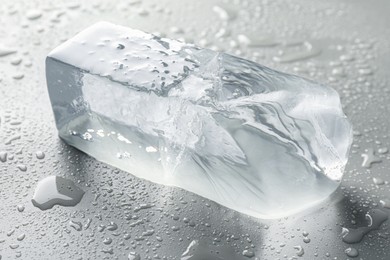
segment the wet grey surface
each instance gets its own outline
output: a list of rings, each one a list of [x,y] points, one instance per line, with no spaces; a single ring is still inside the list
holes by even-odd
[[[220,259],[223,254],[235,259],[390,259],[389,219],[383,218],[377,230],[368,230],[360,242],[350,244],[343,241],[342,228],[367,230],[371,222],[365,216],[368,211],[377,223],[377,215],[388,217],[390,212],[389,169],[390,159],[389,120],[390,104],[389,71],[390,63],[390,21],[388,17],[390,6],[388,1],[304,1],[204,1],[192,2],[176,1],[138,1],[98,2],[94,4],[60,1],[3,1],[0,9],[0,151],[0,259],[136,259],[137,254],[142,259],[179,259],[193,240],[197,240],[196,255],[208,255],[198,259]],[[354,141],[345,175],[340,188],[328,201],[299,214],[278,220],[262,220],[251,218],[220,206],[193,194],[174,188],[160,186],[140,179],[99,162],[66,145],[58,138],[47,93],[44,75],[44,58],[49,51],[80,30],[99,20],[104,20],[186,41],[253,60],[273,68],[332,85],[341,95],[344,108],[354,127]],[[85,192],[81,202],[74,207],[55,206],[45,211],[33,206],[31,200],[38,182],[49,175],[57,175],[72,181]]]

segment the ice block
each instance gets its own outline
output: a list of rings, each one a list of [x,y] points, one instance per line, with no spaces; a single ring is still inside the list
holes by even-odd
[[[64,141],[99,160],[124,170],[134,175],[160,184],[175,186],[194,193],[242,213],[261,218],[274,218],[294,213],[325,199],[337,188],[342,177],[352,139],[351,126],[343,112],[337,92],[331,88],[300,77],[276,71],[248,60],[188,44],[105,22],[100,22],[82,31],[50,52],[46,60],[46,74],[49,94],[59,134]]]

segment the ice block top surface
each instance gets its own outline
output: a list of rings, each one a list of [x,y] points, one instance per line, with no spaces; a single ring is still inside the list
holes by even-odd
[[[153,91],[157,93],[161,92],[185,78],[189,71],[193,70],[197,66],[196,62],[187,58],[183,49],[187,48],[191,48],[191,46],[178,41],[158,37],[151,34],[106,22],[99,22],[81,32],[53,50],[48,56],[68,64],[84,70],[90,73],[110,78],[113,80],[140,90]]]

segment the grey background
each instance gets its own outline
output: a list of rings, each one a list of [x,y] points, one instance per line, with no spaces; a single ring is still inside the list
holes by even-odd
[[[8,160],[0,163],[0,259],[127,259],[130,251],[136,252],[144,259],[179,259],[192,240],[199,240],[203,245],[200,250],[215,255],[230,252],[231,259],[240,259],[244,250],[252,251],[257,259],[351,259],[344,251],[351,246],[359,251],[358,259],[390,259],[389,219],[378,230],[369,232],[360,243],[350,245],[341,241],[341,227],[355,228],[369,225],[365,215],[370,209],[380,209],[389,214],[390,209],[384,208],[380,201],[390,200],[390,157],[389,153],[379,154],[379,148],[390,148],[389,132],[390,94],[389,82],[390,54],[390,2],[385,0],[372,1],[352,0],[311,1],[307,0],[281,1],[179,1],[75,1],[2,1],[0,7],[0,45],[15,49],[15,53],[0,57],[0,151],[7,151]],[[270,67],[316,80],[330,85],[340,93],[345,111],[353,124],[355,133],[349,161],[340,189],[327,201],[300,214],[277,220],[259,220],[237,213],[193,194],[174,188],[160,186],[134,177],[130,174],[98,162],[65,144],[58,138],[46,89],[44,60],[47,53],[80,30],[99,20],[104,20],[186,41],[253,60]],[[31,200],[37,182],[48,175],[58,175],[72,180],[87,193],[76,207],[55,207],[44,212],[32,205]],[[370,147],[382,161],[368,168],[362,167],[362,155]],[[222,19],[214,9],[216,5],[225,9],[230,19]],[[256,46],[250,46],[239,40],[241,34],[249,36]],[[29,15],[32,9],[41,14],[39,18],[31,20]],[[80,231],[74,229],[70,221],[82,223],[83,227]],[[381,178],[385,183],[376,186],[372,178]],[[305,254],[298,256],[296,246],[302,246]],[[45,153],[45,159],[36,158],[37,150]],[[110,222],[117,223],[118,229],[109,231]],[[311,242],[303,242],[303,232],[307,232]],[[150,204],[150,208],[136,210],[139,205]],[[285,57],[294,57],[291,62],[280,62]],[[112,244],[103,243],[106,238],[112,238]],[[22,164],[28,167],[26,171],[20,170]],[[21,213],[17,206],[25,206]]]

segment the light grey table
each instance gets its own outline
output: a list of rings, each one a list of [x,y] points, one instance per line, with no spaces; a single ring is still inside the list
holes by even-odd
[[[390,153],[386,152],[390,145],[389,135],[390,93],[389,77],[390,61],[390,2],[385,0],[369,1],[358,0],[330,1],[297,0],[293,1],[269,0],[205,1],[156,0],[102,1],[11,1],[1,0],[0,12],[0,152],[7,153],[7,160],[0,163],[0,259],[137,259],[137,254],[143,259],[179,259],[192,241],[199,241],[198,250],[209,256],[190,259],[248,259],[291,259],[390,259],[389,219],[378,228],[366,234],[361,242],[354,244],[343,243],[341,235],[342,228],[358,228],[370,226],[365,214],[373,209],[390,214],[390,190]],[[190,42],[257,61],[264,65],[331,85],[340,93],[345,110],[354,127],[354,141],[344,178],[340,188],[329,200],[305,212],[278,220],[258,220],[235,212],[193,194],[174,188],[160,186],[137,178],[99,162],[66,145],[58,138],[46,89],[44,60],[47,53],[80,30],[99,20],[104,20]],[[86,192],[81,202],[75,207],[56,206],[44,212],[32,205],[31,200],[38,181],[49,175],[63,176],[73,181]],[[362,166],[364,155],[374,152],[374,160],[380,161],[366,167]],[[359,255],[355,258],[344,253],[347,248],[355,248]],[[46,156],[39,160],[36,155],[41,150]],[[6,55],[7,49],[15,52]]]

